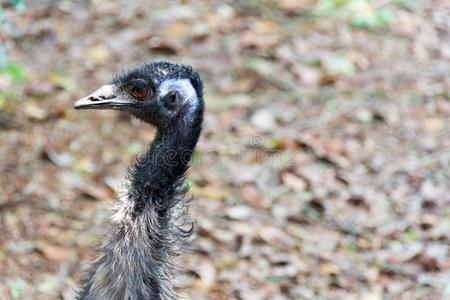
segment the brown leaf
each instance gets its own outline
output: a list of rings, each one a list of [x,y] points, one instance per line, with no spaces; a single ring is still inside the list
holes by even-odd
[[[106,201],[110,200],[113,196],[111,190],[105,187],[90,185],[87,184],[82,186],[82,195],[99,201]]]
[[[168,39],[164,39],[160,37],[154,37],[150,39],[149,44],[149,48],[153,51],[160,52],[169,55],[181,54],[181,46],[177,44],[177,43],[173,41]]]
[[[307,183],[301,178],[291,173],[283,173],[281,177],[282,179],[283,184],[297,192],[299,191],[303,191],[306,189]]]
[[[98,65],[103,65],[110,61],[112,56],[110,50],[106,45],[102,44],[99,44],[92,47],[87,50],[87,55],[90,60],[94,63]]]
[[[195,195],[200,197],[218,200],[224,200],[227,195],[227,194],[224,190],[211,186],[200,187],[198,186],[192,186],[190,190],[191,193]]]
[[[258,230],[258,234],[261,238],[263,240],[266,242],[271,245],[276,244],[280,247],[285,248],[283,249],[290,248],[291,248],[295,246],[295,240],[290,236],[286,233],[284,232],[280,229],[273,226],[263,226]]]
[[[265,34],[261,38],[261,33],[257,33],[248,31],[243,34],[242,35],[239,42],[241,48],[244,49],[263,49],[272,48],[278,45],[279,43],[279,35],[275,34]]]
[[[244,184],[244,185],[241,192],[243,197],[246,201],[252,205],[258,206],[261,205],[262,201],[262,199],[261,195],[257,189],[254,184]]]
[[[277,6],[281,9],[289,13],[295,13],[295,14],[308,12],[309,11],[314,7],[316,1],[310,0],[301,0],[303,1],[295,0],[280,0],[278,1],[277,2]]]
[[[36,250],[42,254],[42,255],[51,260],[61,262],[66,261],[71,257],[71,253],[67,249],[60,246],[48,243],[48,242],[43,241],[39,243],[38,242],[37,248]]]
[[[211,260],[210,259],[206,259],[201,262],[197,271],[199,275],[201,280],[200,284],[202,289],[207,290],[211,289],[215,284],[217,280],[217,270],[215,266]]]
[[[440,271],[441,268],[439,262],[435,259],[437,258],[431,257],[429,256],[424,253],[419,253],[419,254],[412,259],[412,260],[420,265],[424,271],[429,272],[436,272]]]
[[[428,118],[424,120],[424,126],[427,131],[435,132],[441,130],[446,126],[446,121],[445,123],[444,119],[438,118]]]
[[[190,26],[182,22],[176,22],[169,26],[165,32],[164,36],[168,36],[170,38],[178,38],[183,36],[187,34],[190,29]]]
[[[319,271],[321,275],[326,275],[324,276],[333,275],[337,275],[339,272],[339,268],[335,265],[331,263],[325,262],[324,262],[320,264]]]
[[[48,116],[48,112],[44,109],[40,107],[36,104],[32,102],[25,104],[25,114],[29,119],[41,121],[46,119]]]

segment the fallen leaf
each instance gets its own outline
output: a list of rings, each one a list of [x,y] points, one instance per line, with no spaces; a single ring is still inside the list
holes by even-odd
[[[217,279],[217,270],[214,264],[211,260],[207,259],[203,259],[198,268],[197,273],[199,274],[201,281],[201,287],[206,290],[208,290],[212,288],[216,283]]]
[[[249,204],[257,206],[261,205],[262,199],[261,195],[257,189],[254,184],[244,184],[244,185],[241,192],[243,197]]]
[[[57,245],[51,244],[45,241],[42,241],[37,244],[37,251],[38,251],[48,259],[61,262],[66,261],[71,257],[71,254],[68,249]]]
[[[339,268],[335,265],[331,263],[325,262],[324,262],[320,264],[319,271],[321,275],[329,276],[330,275],[337,275],[339,272]]]
[[[279,36],[275,34],[264,34],[263,38],[262,38],[260,33],[253,32],[247,31],[241,35],[239,42],[240,47],[243,49],[263,49],[272,48],[278,45],[279,43]]]
[[[290,13],[294,13],[296,14],[309,12],[314,6],[316,1],[310,0],[301,0],[303,1],[295,0],[278,0],[280,1],[276,1],[278,7],[283,10]]]
[[[163,53],[169,55],[181,54],[181,46],[177,43],[173,41],[168,39],[164,39],[160,37],[152,37],[149,42],[149,46],[150,50]]]
[[[248,218],[252,215],[253,212],[251,208],[246,206],[241,205],[239,206],[235,206],[227,208],[225,212],[226,216],[227,216],[232,219],[237,220],[244,220]]]
[[[356,68],[354,64],[348,57],[344,55],[331,54],[324,56],[321,60],[321,65],[324,70],[327,74],[331,76],[342,75],[351,75],[356,72]]]
[[[319,85],[322,80],[322,73],[320,70],[313,68],[297,65],[294,69],[293,71],[295,75],[299,78],[304,85],[309,86],[314,86]]]
[[[191,187],[190,192],[196,196],[211,199],[220,200],[224,200],[227,195],[225,191],[215,187],[209,186],[202,187],[196,186],[195,185]]]
[[[71,78],[59,73],[53,73],[49,76],[48,80],[55,86],[71,92],[75,91],[77,88],[75,81]]]
[[[103,44],[99,44],[92,47],[88,48],[87,53],[88,58],[94,63],[98,65],[103,65],[110,61],[112,56],[110,51],[108,47]]]
[[[186,23],[180,22],[175,22],[169,26],[165,32],[165,36],[167,36],[170,38],[178,38],[183,36],[187,34],[190,29],[190,25],[189,27]]]
[[[427,131],[434,132],[441,130],[446,126],[446,122],[444,122],[444,119],[438,118],[428,118],[424,120],[424,126]]]
[[[110,189],[103,187],[91,185],[85,185],[84,184],[81,190],[82,192],[82,196],[91,198],[92,199],[100,201],[107,201],[112,199],[113,198],[113,194]]]
[[[45,120],[48,116],[48,111],[40,107],[35,103],[34,102],[30,102],[25,104],[25,110],[24,108],[25,114],[29,119],[43,121],[41,120]]]
[[[299,177],[291,173],[283,173],[281,177],[283,184],[297,192],[303,191],[305,190],[307,185],[306,181]]]
[[[44,150],[42,153],[42,157],[54,163],[54,164],[59,166],[68,168],[73,166],[74,162],[74,160],[70,153],[58,153],[51,151]]]
[[[366,293],[361,296],[361,300],[382,300],[383,298],[381,292],[369,292],[367,293]]]
[[[275,117],[270,110],[266,109],[261,109],[259,110],[258,110],[252,115],[251,120],[252,124],[257,127],[264,130],[273,130],[277,127],[277,123]]]

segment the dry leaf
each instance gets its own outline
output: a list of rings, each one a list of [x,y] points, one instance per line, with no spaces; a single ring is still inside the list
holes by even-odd
[[[37,246],[37,250],[44,255],[48,259],[61,262],[68,261],[71,256],[71,254],[68,249],[43,241],[40,241]]]
[[[166,39],[164,39],[160,37],[154,37],[150,39],[149,44],[149,48],[153,51],[164,53],[168,55],[173,55],[182,53],[181,52],[182,48],[179,44],[172,40]]]
[[[86,196],[93,199],[100,201],[108,201],[112,199],[113,198],[113,194],[110,189],[104,187],[86,184],[82,186],[82,195],[86,197]]]
[[[275,117],[271,111],[266,109],[262,109],[258,110],[252,115],[251,120],[252,124],[257,127],[264,130],[272,130],[276,128],[277,126],[276,118]]]
[[[196,196],[211,199],[220,200],[224,200],[227,195],[227,194],[224,190],[211,186],[200,187],[198,186],[192,186],[190,190],[190,192]]]
[[[330,275],[337,275],[339,272],[339,268],[335,265],[331,263],[325,262],[320,264],[319,271],[321,275],[329,276]]]
[[[314,6],[316,1],[310,0],[280,0],[276,2],[278,7],[281,9],[290,13],[297,13],[295,14],[309,12]]]
[[[291,173],[283,173],[281,177],[282,179],[283,184],[298,192],[303,191],[306,189],[307,183],[301,178]]]
[[[25,114],[29,119],[43,121],[41,120],[45,120],[48,116],[48,111],[40,107],[36,104],[32,102],[27,102],[25,105]]]
[[[211,260],[207,259],[204,259],[199,266],[199,268],[197,271],[200,277],[201,281],[201,287],[206,290],[208,290],[212,288],[216,283],[217,279],[217,270],[214,264]]]
[[[110,61],[112,56],[110,51],[108,47],[103,44],[99,44],[89,48],[87,51],[87,55],[90,60],[94,63],[98,65],[103,65]]]
[[[249,204],[257,206],[261,205],[262,200],[261,196],[259,192],[253,184],[245,184],[242,188],[242,192],[241,192],[243,197]]]
[[[246,206],[241,206],[236,206],[227,208],[225,212],[226,215],[230,218],[236,220],[243,220],[247,219],[251,216],[253,212],[251,208]]]

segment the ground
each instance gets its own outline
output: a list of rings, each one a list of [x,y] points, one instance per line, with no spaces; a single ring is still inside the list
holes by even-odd
[[[152,140],[155,130],[122,114],[110,111],[73,111],[72,102],[111,80],[112,74],[146,60],[167,59],[190,64],[200,72],[205,84],[206,113],[203,131],[188,178],[193,198],[191,214],[197,226],[190,249],[179,259],[180,273],[176,280],[179,294],[188,299],[448,299],[450,295],[450,184],[450,7],[447,1],[366,1],[362,0],[280,1],[28,1],[17,9],[3,1],[4,20],[0,32],[1,50],[7,54],[7,67],[0,70],[0,299],[73,299],[83,270],[94,255],[93,249],[105,233],[116,188],[132,158]]]

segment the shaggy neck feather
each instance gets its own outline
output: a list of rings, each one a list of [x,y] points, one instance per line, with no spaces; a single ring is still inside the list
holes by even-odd
[[[183,122],[174,122],[172,127],[160,128],[153,142],[146,153],[138,157],[128,173],[128,189],[125,193],[117,202],[109,236],[101,248],[100,254],[91,269],[84,283],[84,288],[80,295],[80,300],[107,299],[112,300],[119,299],[135,300],[146,299],[170,299],[174,297],[169,279],[173,267],[170,258],[178,254],[179,242],[184,240],[191,234],[192,230],[184,230],[176,226],[178,208],[183,208],[186,189],[184,185],[184,178],[194,148],[200,135],[203,112],[202,108],[188,116],[183,118]]]

